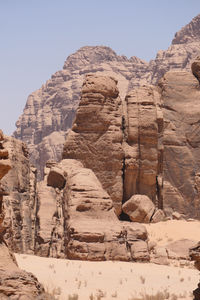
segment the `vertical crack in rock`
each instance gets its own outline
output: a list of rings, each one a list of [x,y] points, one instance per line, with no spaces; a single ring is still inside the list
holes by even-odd
[[[140,129],[141,121],[140,104],[138,100],[138,93],[136,90],[137,103],[137,107],[138,121],[138,125],[137,129],[138,133],[137,135],[138,141],[137,139],[138,147],[138,171],[136,179],[136,190],[137,194],[141,194],[140,185],[141,169],[141,131]]]
[[[160,109],[160,95],[157,88],[149,86],[135,89],[129,92],[126,97],[127,109],[127,119],[126,124],[127,136],[123,144],[123,148],[125,153],[125,173],[123,185],[124,193],[124,197],[123,201],[125,202],[135,194],[140,194],[148,196],[154,203],[157,207],[162,208],[163,204],[162,195],[163,181],[163,148],[162,144],[163,124],[163,120],[162,113]]]

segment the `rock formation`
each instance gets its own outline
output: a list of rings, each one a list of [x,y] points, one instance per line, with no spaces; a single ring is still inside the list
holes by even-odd
[[[162,103],[162,109],[164,120],[164,132],[163,136],[164,152],[164,205],[170,207],[179,212],[195,217],[199,217],[200,200],[199,189],[199,174],[200,164],[199,160],[200,150],[199,130],[200,114],[199,112],[200,104],[199,100],[200,94],[198,87],[198,83],[191,73],[182,71],[182,72],[167,72],[160,82]]]
[[[74,124],[67,137],[63,152],[63,160],[59,163],[48,163],[45,171],[46,175],[44,181],[38,184],[38,204],[36,236],[36,244],[35,253],[43,256],[66,257],[73,259],[102,260],[149,260],[149,256],[146,231],[141,224],[119,221],[118,217],[124,219],[122,212],[122,204],[137,191],[144,195],[148,195],[151,199],[146,196],[151,205],[150,210],[147,206],[147,213],[149,217],[146,222],[161,220],[165,216],[161,211],[156,209],[162,201],[162,169],[159,164],[162,164],[162,156],[160,152],[162,143],[162,114],[158,114],[160,104],[158,94],[152,87],[138,89],[138,98],[123,107],[119,94],[116,80],[110,77],[91,75],[87,75],[83,86],[81,99]],[[134,110],[130,103],[137,106],[137,114],[131,119],[129,112]],[[157,181],[158,176],[161,183],[158,189]],[[136,137],[137,143],[132,143],[132,138]],[[140,137],[140,129],[143,133],[143,141]],[[149,120],[141,117],[148,114]],[[144,222],[141,218],[135,221]],[[131,171],[134,167],[134,177]],[[135,188],[130,189],[131,183]]]
[[[125,106],[126,104],[125,114],[124,118],[125,134],[123,146],[125,153],[124,165],[125,169],[124,174],[124,197],[123,202],[127,201],[133,194],[143,194],[148,196],[159,208],[163,208],[163,197],[162,193],[163,185],[163,145],[162,141],[163,135],[163,115],[160,108],[161,104],[160,95],[155,87],[149,86],[137,88],[129,92],[125,99],[126,101]]]
[[[36,187],[36,169],[30,166],[28,152],[25,144],[11,137],[4,137],[3,146],[8,150],[11,167],[10,172],[2,179],[1,184],[8,195],[4,197],[5,219],[4,221],[7,225],[7,229],[4,237],[10,249],[16,252],[24,253],[28,251],[34,250],[34,230],[36,219],[35,220],[37,206]]]
[[[50,166],[46,176],[46,183],[52,186],[45,186],[52,193],[57,193],[57,202],[53,206],[46,205],[47,199],[41,197],[40,208],[38,213],[38,217],[40,225],[37,232],[36,253],[43,256],[66,257],[71,259],[92,260],[98,261],[103,260],[142,261],[148,261],[149,257],[146,228],[142,225],[137,223],[123,222],[119,221],[114,211],[113,203],[110,197],[104,189],[92,170],[83,167],[82,163],[76,160],[70,159],[64,159],[58,164]],[[61,188],[60,183],[61,173],[65,179],[65,186]],[[48,212],[44,215],[44,209]],[[48,199],[50,203],[53,198]]]
[[[200,269],[200,241],[198,244],[191,248],[190,249],[190,258],[195,262],[195,266],[199,271]],[[200,298],[200,283],[199,281],[198,288],[193,291],[194,299],[195,300],[199,300]]]
[[[134,194],[143,194],[149,196],[152,201],[160,204],[162,209],[162,132],[163,128],[162,123],[162,114],[159,107],[159,94],[152,88],[139,88],[127,97],[127,105],[122,108],[122,102],[118,95],[117,82],[109,77],[91,75],[87,75],[83,86],[81,99],[73,126],[67,137],[64,147],[63,154],[63,158],[76,159],[82,162],[85,167],[93,170],[103,187],[109,194],[113,202],[117,215],[120,215],[122,204]],[[160,181],[159,189],[157,182]]]
[[[136,57],[132,57],[128,59],[124,56],[119,56],[111,49],[107,47],[84,47],[68,57],[64,65],[63,70],[57,72],[38,90],[29,96],[23,113],[16,124],[17,128],[14,134],[15,137],[22,140],[27,143],[31,156],[31,162],[36,165],[39,171],[39,179],[43,174],[43,169],[47,160],[51,159],[55,161],[59,160],[61,157],[63,145],[67,131],[71,127],[79,101],[80,92],[83,81],[86,74],[93,73],[98,75],[111,76],[117,79],[119,83],[118,87],[121,98],[123,101],[127,92],[138,86],[142,86],[146,84],[156,84],[161,77],[169,70],[190,70],[191,60],[198,55],[199,51],[200,33],[199,34],[200,14],[187,25],[180,30],[175,36],[170,47],[165,51],[159,51],[155,59],[148,63],[143,61]]]
[[[123,139],[122,124],[122,104],[117,87],[116,81],[109,77],[100,77],[91,75],[87,75],[86,79],[83,85],[81,101],[76,114],[76,119],[71,131],[69,133],[63,151],[63,158],[68,158],[80,160],[86,168],[92,169],[100,181],[103,187],[111,197],[118,216],[121,212],[121,209],[123,193],[122,170],[123,172],[123,154],[122,143]]]
[[[193,62],[191,66],[191,69],[193,74],[199,82],[200,84],[200,56],[197,56]]]
[[[3,196],[6,192],[1,186],[0,191],[0,299],[22,299],[26,300],[43,299],[47,299],[47,295],[45,295],[42,285],[40,285],[35,276],[30,273],[26,273],[25,271],[22,271],[18,268],[13,255],[9,251],[3,239],[3,235],[5,230],[5,225],[3,222],[4,217]],[[11,169],[12,165],[8,157],[8,151],[5,147],[2,131],[0,131],[0,178],[3,178],[10,169]]]

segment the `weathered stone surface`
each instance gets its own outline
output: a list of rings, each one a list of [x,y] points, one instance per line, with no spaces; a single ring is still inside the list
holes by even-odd
[[[142,223],[142,222],[146,223],[150,222],[155,210],[155,206],[153,203],[147,196],[143,195],[139,195],[135,194],[137,195],[132,196],[129,200],[124,203],[122,207],[123,211],[128,215],[133,222],[138,222]]]
[[[66,181],[63,173],[60,169],[54,168],[52,168],[49,173],[47,179],[47,185],[50,186],[54,187],[55,188],[63,189],[65,185]]]
[[[151,222],[154,223],[160,222],[164,220],[165,219],[165,215],[163,211],[164,210],[158,209],[156,210],[155,211],[152,217]]]
[[[165,207],[171,207],[176,211],[187,215],[188,216],[199,217],[199,203],[198,182],[198,175],[200,167],[199,157],[200,153],[199,125],[200,119],[199,107],[200,103],[199,100],[200,92],[195,77],[190,73],[181,71],[183,72],[167,72],[160,82],[161,94],[163,105],[162,109],[164,117],[164,136],[163,140],[164,146],[164,178],[168,183],[164,185],[164,199]]]
[[[20,270],[17,266],[16,262],[12,253],[8,249],[3,239],[4,227],[3,221],[4,217],[4,213],[2,203],[3,199],[2,194],[6,192],[0,192],[0,299],[9,299],[13,300],[18,299],[33,299],[31,300],[38,299],[47,299],[47,294],[46,296],[44,292],[44,288],[40,285],[35,276],[30,273],[25,272]],[[12,158],[10,163],[8,159],[8,150],[7,155],[3,155],[3,158],[0,157],[9,167],[7,171],[11,168],[12,164]],[[6,143],[4,143],[4,137],[2,132],[0,129],[0,141],[1,149],[4,149]],[[5,171],[4,166],[0,165],[0,174],[4,173],[5,177]]]
[[[193,74],[200,83],[200,56],[197,56],[193,62],[191,66],[191,69]]]
[[[116,81],[109,77],[105,77],[90,75],[88,75],[83,85],[81,100],[77,112],[75,121],[72,128],[67,137],[64,147],[63,154],[63,158],[76,159],[82,162],[84,166],[93,170],[103,187],[112,198],[117,215],[121,214],[121,209],[123,193],[122,179],[123,157],[123,151],[122,146],[123,134],[121,129],[122,125],[122,107],[121,100],[118,96],[118,91]],[[89,119],[89,123],[85,121]]]
[[[160,99],[160,95],[155,87],[141,87],[132,91],[126,96],[127,112],[125,115],[125,134],[126,134],[123,145],[123,148],[125,152],[124,169],[124,201],[128,200],[133,194],[143,194],[148,196],[159,208],[163,208],[163,196],[162,192],[163,186],[163,147],[162,143],[163,127],[163,116],[160,107],[161,104]]]
[[[163,122],[162,113],[160,109],[160,96],[156,88],[150,87],[140,88],[133,92],[126,98],[127,102],[127,106],[122,107],[115,81],[111,78],[91,75],[88,75],[83,85],[81,100],[74,124],[66,139],[63,152],[63,158],[76,159],[80,160],[85,167],[92,169],[100,181],[103,187],[112,198],[117,215],[120,215],[122,203],[128,200],[132,195],[140,193],[148,196],[158,207],[163,208],[163,197],[162,193],[163,183],[162,173],[163,159],[162,137],[163,129]],[[86,118],[91,122],[85,122]]]
[[[5,216],[4,223],[7,228],[4,236],[9,248],[16,252],[26,252],[30,250],[34,251],[35,213],[37,204],[36,189],[36,169],[30,166],[27,148],[22,142],[10,137],[4,137],[3,146],[8,150],[11,170],[9,172],[1,181],[1,186],[8,195],[4,197],[4,202]]]
[[[128,91],[136,87],[148,84],[156,84],[161,77],[169,70],[190,70],[192,60],[199,54],[200,36],[199,34],[200,14],[187,25],[180,30],[175,36],[170,47],[166,51],[161,50],[157,53],[156,58],[148,63],[136,57],[132,57],[128,59],[124,56],[119,56],[110,48],[101,46],[91,47],[84,47],[68,57],[64,65],[63,70],[57,72],[38,90],[33,93],[29,96],[23,113],[17,123],[17,129],[14,134],[14,136],[26,142],[30,151],[32,163],[38,167],[40,177],[43,173],[43,169],[46,161],[50,159],[59,160],[61,155],[66,132],[71,127],[78,105],[81,87],[86,74],[93,73],[98,75],[111,76],[117,79],[119,83],[120,96],[123,100]]]
[[[39,225],[37,234],[38,238],[36,242],[36,253],[44,256],[67,257],[71,259],[92,260],[120,260],[124,261],[139,260],[149,260],[147,244],[147,232],[144,226],[137,223],[123,222],[119,221],[115,213],[113,206],[113,202],[107,192],[103,189],[101,184],[91,169],[84,168],[83,164],[79,161],[71,159],[64,159],[55,167],[63,173],[66,179],[66,186],[61,190],[54,188],[45,186],[46,182],[41,183],[39,190],[39,200],[40,206],[37,217]],[[52,170],[56,165],[52,164]],[[59,231],[59,235],[54,234]],[[135,242],[138,246],[134,247]],[[57,191],[60,194],[56,195]],[[55,198],[57,199],[55,204]]]
[[[166,248],[162,247],[155,247],[154,252],[153,250],[153,255],[151,255],[151,262],[156,263],[154,264],[164,265],[168,265],[169,263],[168,256],[168,252],[167,254]]]
[[[197,243],[197,244],[189,249],[189,253],[190,257],[194,262],[195,260],[195,265],[198,270],[200,270],[200,242]]]

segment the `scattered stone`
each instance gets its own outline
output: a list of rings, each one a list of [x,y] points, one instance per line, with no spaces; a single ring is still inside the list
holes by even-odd
[[[148,223],[150,222],[155,210],[155,206],[151,200],[147,196],[143,195],[134,195],[127,201],[123,204],[122,208],[124,213],[125,213],[130,217],[131,221],[135,222],[144,223]]]
[[[151,222],[154,223],[160,222],[164,220],[165,219],[165,215],[163,211],[164,210],[159,209],[155,211],[152,217]]]
[[[172,214],[172,218],[175,220],[182,220],[183,219],[182,214],[181,214],[177,212],[173,212]]]

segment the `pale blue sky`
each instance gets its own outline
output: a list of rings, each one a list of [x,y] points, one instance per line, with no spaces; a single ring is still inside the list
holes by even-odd
[[[200,13],[200,0],[0,0],[0,120],[0,126],[6,134],[11,134],[15,128],[15,123],[22,112],[28,95],[42,85],[53,73],[62,68],[66,57],[83,46],[90,45],[103,45],[110,46],[118,55],[137,56],[146,60],[154,58],[158,50],[168,48],[175,33],[183,26],[190,22],[193,17]]]

